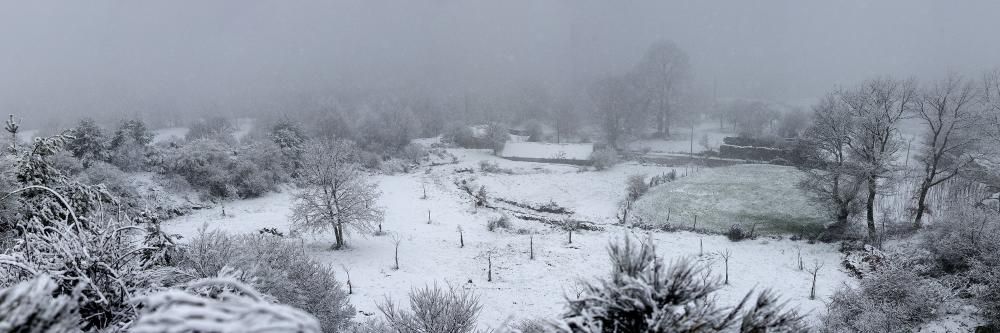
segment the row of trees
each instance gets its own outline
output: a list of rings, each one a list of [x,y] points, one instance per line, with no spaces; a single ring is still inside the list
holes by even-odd
[[[687,54],[671,41],[662,41],[652,44],[640,62],[628,73],[602,78],[593,83],[588,92],[595,105],[598,125],[604,134],[608,145],[617,146],[625,136],[638,134],[647,129],[650,123],[655,130],[654,137],[669,137],[671,127],[684,115],[682,111],[691,104],[693,75]]]
[[[971,170],[985,168],[977,160],[992,158],[991,143],[982,139],[997,137],[996,117],[1000,110],[994,105],[999,96],[995,88],[998,75],[993,72],[979,81],[953,76],[921,86],[914,80],[902,80],[885,77],[866,81],[855,87],[839,89],[826,95],[814,108],[813,124],[806,132],[798,150],[803,158],[806,177],[800,186],[829,208],[836,220],[832,227],[834,234],[843,233],[851,215],[864,208],[868,240],[874,240],[877,234],[875,203],[877,195],[890,190],[890,181],[898,179],[908,161],[900,160],[907,141],[901,131],[905,120],[912,119],[919,125],[920,141],[915,156],[921,169],[912,214],[913,228],[921,228],[927,209],[927,197],[932,188]]]

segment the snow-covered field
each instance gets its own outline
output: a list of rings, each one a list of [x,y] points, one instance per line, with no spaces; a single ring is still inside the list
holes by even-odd
[[[434,283],[475,290],[484,305],[480,328],[494,328],[511,321],[529,318],[554,318],[562,312],[566,295],[574,296],[578,281],[607,275],[610,266],[605,250],[608,242],[621,237],[647,237],[644,231],[627,229],[613,225],[616,203],[623,198],[625,178],[634,173],[657,174],[668,172],[669,168],[624,163],[606,171],[585,171],[573,166],[508,161],[494,157],[482,150],[452,149],[460,163],[421,169],[408,174],[377,177],[386,214],[383,230],[401,235],[400,270],[393,270],[393,245],[389,237],[353,234],[348,240],[349,249],[341,251],[328,250],[333,241],[332,234],[302,235],[299,240],[309,253],[326,263],[350,268],[354,291],[351,300],[359,312],[357,319],[379,313],[375,305],[386,297],[403,301],[411,288]],[[657,245],[660,255],[667,260],[689,258],[710,266],[721,276],[722,264],[712,252],[728,249],[734,253],[730,263],[730,284],[717,294],[724,303],[735,304],[747,291],[772,288],[813,318],[823,310],[823,300],[849,278],[839,267],[841,257],[834,246],[768,238],[734,243],[721,236],[685,232],[659,233],[650,234]],[[487,231],[486,222],[498,214],[482,207],[477,211],[452,182],[471,177],[487,188],[491,196],[540,203],[552,201],[575,210],[577,217],[600,224],[606,230],[576,232],[570,245],[565,232],[536,222],[515,220],[509,230]],[[267,226],[288,232],[291,197],[287,190],[256,199],[227,203],[223,218],[221,206],[168,221],[164,228],[190,239],[202,225],[234,233],[253,232]],[[799,251],[806,264],[818,261],[826,265],[819,273],[818,300],[809,300],[810,274],[797,269]],[[491,160],[511,173],[484,174],[476,168],[480,160]],[[494,251],[494,280],[487,283],[485,254]],[[533,237],[535,260],[528,259],[529,237]],[[459,248],[459,226],[464,230],[465,248]],[[475,169],[474,174],[454,172],[465,168]],[[422,199],[424,187],[428,198]]]
[[[655,187],[636,204],[636,211],[640,214],[654,218],[655,222],[664,222],[669,214],[671,224],[691,227],[697,214],[698,228],[720,232],[739,222],[749,229],[751,224],[757,223],[756,231],[771,233],[800,233],[819,230],[826,221],[824,212],[812,203],[796,185],[803,174],[793,167],[759,164],[745,164],[715,168],[704,168],[678,180]]]

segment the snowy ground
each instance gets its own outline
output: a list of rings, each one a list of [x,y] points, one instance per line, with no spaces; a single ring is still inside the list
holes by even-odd
[[[609,241],[626,235],[645,238],[644,232],[611,225],[617,202],[622,199],[625,178],[634,173],[661,174],[670,168],[624,164],[607,171],[584,171],[574,166],[506,161],[489,155],[486,151],[453,149],[460,163],[421,169],[409,174],[378,177],[386,218],[383,228],[402,237],[399,271],[393,269],[393,245],[387,236],[351,235],[348,251],[331,251],[332,235],[304,235],[300,240],[310,253],[324,262],[350,268],[354,291],[352,302],[360,312],[356,320],[378,313],[376,303],[387,297],[403,301],[411,288],[435,283],[474,290],[481,298],[484,308],[479,322],[482,328],[497,327],[508,321],[530,318],[553,318],[562,313],[565,295],[575,295],[577,281],[608,275],[609,265],[605,249]],[[668,260],[690,258],[711,266],[721,275],[721,264],[712,253],[728,248],[734,253],[730,263],[731,284],[719,293],[720,300],[731,305],[752,289],[774,288],[792,305],[811,313],[811,319],[823,309],[823,301],[849,277],[838,268],[841,257],[833,245],[766,239],[734,243],[721,236],[678,232],[652,234],[661,256]],[[600,223],[606,231],[574,233],[573,244],[567,244],[566,233],[535,222],[516,221],[509,231],[489,232],[485,223],[497,213],[485,209],[475,210],[453,183],[454,179],[471,177],[487,187],[492,196],[542,203],[552,201],[576,210],[578,218]],[[226,217],[221,216],[221,206],[168,221],[165,227],[168,231],[191,237],[202,224],[235,233],[253,232],[265,226],[287,231],[291,195],[286,191],[261,198],[225,204]],[[825,264],[819,275],[817,300],[808,300],[810,275],[798,269],[798,251],[807,264],[817,261]],[[491,160],[510,173],[483,174],[477,167],[480,160]],[[494,250],[494,281],[486,282],[486,261],[482,254]],[[528,253],[529,235],[518,232],[534,233],[535,260],[530,260]],[[464,229],[465,248],[459,248],[457,227]],[[454,172],[464,168],[474,168],[475,174]],[[428,209],[431,213],[431,224],[427,223]],[[427,198],[421,199],[426,186]]]

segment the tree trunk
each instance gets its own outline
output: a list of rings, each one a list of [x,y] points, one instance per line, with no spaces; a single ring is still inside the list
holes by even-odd
[[[345,244],[344,240],[343,231],[343,227],[341,224],[337,223],[334,227],[335,236],[336,240],[334,247],[335,250],[339,250],[343,248]]]
[[[877,230],[875,222],[875,215],[874,208],[877,186],[877,178],[869,176],[868,179],[868,194],[866,206],[866,215],[868,231],[868,237],[870,242],[875,242],[877,235]]]
[[[662,109],[660,112],[657,112],[656,119],[656,124],[657,128],[656,135],[660,137],[666,138],[665,131],[665,113]]]
[[[930,183],[926,178],[922,185],[918,194],[916,212],[913,227],[916,229],[920,229],[922,226],[922,217],[925,211],[925,207],[926,197],[929,191]]]

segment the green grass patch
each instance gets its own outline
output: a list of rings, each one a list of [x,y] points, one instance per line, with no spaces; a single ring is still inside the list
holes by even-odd
[[[655,187],[636,203],[636,213],[656,223],[667,223],[668,210],[670,218],[669,223],[690,229],[697,214],[697,228],[717,232],[726,231],[731,225],[739,223],[748,228],[756,223],[757,234],[809,234],[821,230],[828,219],[825,213],[810,201],[796,186],[803,174],[793,167],[757,164],[750,164],[704,169],[698,173]]]

